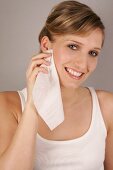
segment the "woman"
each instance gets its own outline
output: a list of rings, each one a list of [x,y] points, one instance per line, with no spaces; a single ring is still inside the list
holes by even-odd
[[[29,65],[26,73],[27,81],[27,98],[24,104],[24,101],[18,92],[2,92],[0,95],[0,169],[3,170],[57,170],[61,169],[70,170],[113,170],[113,163],[112,159],[113,155],[113,101],[113,95],[107,92],[90,88],[82,87],[82,84],[96,68],[99,56],[98,56],[102,48],[104,40],[104,26],[99,17],[87,6],[81,3],[74,1],[64,1],[53,8],[39,36],[40,47],[41,53],[32,58]],[[49,49],[53,49],[54,55],[54,59],[60,82],[65,118],[64,122],[52,131],[48,127],[40,117],[33,103],[32,92],[36,78],[40,72],[48,75],[48,71],[40,65],[44,64],[49,66],[50,62],[44,60],[52,55],[43,53]]]

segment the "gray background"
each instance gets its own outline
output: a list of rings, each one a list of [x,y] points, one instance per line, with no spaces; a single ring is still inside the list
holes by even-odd
[[[24,88],[26,85],[26,80],[25,75],[28,63],[31,57],[38,52],[39,48],[38,39],[38,35],[42,27],[49,12],[53,5],[62,1],[60,0],[4,0],[0,0],[0,91],[9,90],[15,90]],[[102,19],[105,25],[106,29],[106,38],[104,46],[100,56],[99,63],[97,69],[87,82],[84,84],[86,85],[111,91],[113,92],[113,58],[112,54],[113,44],[113,0],[105,0],[107,1],[101,0],[78,0],[81,2],[88,4]]]

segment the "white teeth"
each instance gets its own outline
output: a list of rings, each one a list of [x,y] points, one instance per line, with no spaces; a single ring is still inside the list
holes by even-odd
[[[79,77],[83,74],[79,72],[77,72],[69,68],[66,68],[66,69],[70,74],[74,76]]]

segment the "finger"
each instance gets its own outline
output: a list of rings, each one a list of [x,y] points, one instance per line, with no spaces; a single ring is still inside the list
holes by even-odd
[[[39,67],[43,64],[47,66],[48,66],[50,65],[50,61],[47,61],[43,59],[38,59],[40,60],[32,61],[32,62],[30,66],[30,67],[32,71],[35,67]]]
[[[48,74],[48,72],[47,68],[42,67],[38,67],[36,68],[32,71],[31,75],[26,75],[29,82],[30,81],[32,83],[33,83],[40,72],[45,73],[43,74]]]
[[[41,65],[45,66],[43,65],[48,66],[50,66],[50,62],[43,59],[38,59],[40,60],[32,61],[28,68],[27,72],[29,73],[27,74],[31,74],[31,73],[34,69],[36,67],[40,67]]]
[[[32,58],[32,60],[34,60],[44,58],[52,57],[51,56],[51,54],[49,53],[41,53],[37,55],[34,55]]]

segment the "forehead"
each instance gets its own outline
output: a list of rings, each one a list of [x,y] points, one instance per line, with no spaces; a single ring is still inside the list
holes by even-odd
[[[55,40],[57,41],[55,42],[61,43],[65,43],[70,41],[74,41],[80,43],[80,44],[89,46],[94,47],[101,48],[102,46],[103,38],[103,34],[101,30],[99,29],[95,29],[97,30],[94,30],[87,34],[81,34],[77,35],[75,34],[71,34],[56,36]]]

